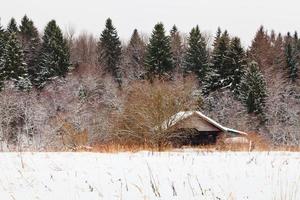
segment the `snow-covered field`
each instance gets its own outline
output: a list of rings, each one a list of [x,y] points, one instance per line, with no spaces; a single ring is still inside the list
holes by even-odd
[[[283,200],[290,199],[300,199],[300,153],[285,153],[279,152],[267,153],[217,153],[197,152],[196,151],[175,152],[153,153],[148,152],[107,154],[97,153],[0,153],[0,200],[14,199],[19,200],[33,200],[37,199],[58,200],[97,200],[105,199],[110,200],[131,200],[150,199],[171,200],[180,199],[184,200],[195,199],[238,199],[252,199],[256,200],[277,199]]]

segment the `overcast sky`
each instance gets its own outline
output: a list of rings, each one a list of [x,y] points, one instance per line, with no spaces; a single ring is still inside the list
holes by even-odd
[[[240,36],[244,45],[248,45],[252,39],[256,31],[261,24],[265,26],[268,30],[274,29],[281,32],[300,30],[300,0],[1,0],[0,12],[1,24],[6,26],[10,17],[15,17],[18,22],[25,13],[34,21],[39,30],[42,31],[47,22],[54,18],[64,31],[69,26],[73,26],[77,33],[83,31],[90,32],[98,36],[102,30],[107,17],[111,17],[122,39],[128,39],[135,28],[145,33],[150,33],[155,23],[159,21],[163,22],[168,30],[175,23],[181,32],[189,32],[192,27],[198,24],[201,30],[215,34],[218,25],[223,29],[227,28],[230,34]]]

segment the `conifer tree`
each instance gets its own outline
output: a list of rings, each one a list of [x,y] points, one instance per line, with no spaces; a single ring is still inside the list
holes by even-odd
[[[118,36],[116,28],[113,26],[112,21],[109,17],[106,21],[105,28],[102,32],[101,35],[100,39],[98,43],[98,60],[99,64],[103,67],[105,72],[111,74],[116,80],[120,85],[121,83],[121,78],[119,66],[121,58],[121,43]]]
[[[31,88],[31,83],[29,79],[28,78],[28,74],[26,68],[26,64],[24,61],[24,55],[21,47],[17,38],[16,32],[10,32],[7,36],[7,43],[6,41],[3,57],[3,70],[4,80],[9,80],[14,82],[18,88],[27,90]]]
[[[222,34],[222,31],[220,27],[218,27],[215,38],[214,39],[213,45],[214,49],[218,46],[218,43]]]
[[[188,45],[185,57],[185,73],[195,73],[201,82],[205,78],[208,68],[208,56],[207,45],[205,39],[201,34],[198,26],[192,28],[188,38]]]
[[[125,57],[127,58],[126,67],[130,68],[129,69],[125,69],[128,73],[128,71],[132,72],[132,76],[134,77],[129,77],[127,78],[137,79],[141,78],[143,76],[144,68],[144,61],[146,46],[144,42],[141,38],[136,28],[134,30],[129,43],[126,50],[126,53]]]
[[[9,22],[7,27],[7,31],[8,33],[12,33],[13,32],[18,33],[19,30],[18,29],[16,21],[14,18],[11,18]]]
[[[177,72],[182,72],[183,54],[184,48],[183,50],[182,38],[176,26],[174,24],[170,32],[170,36],[171,44],[172,61],[174,66],[174,70],[175,68]]]
[[[298,77],[298,73],[300,65],[300,42],[298,36],[298,34],[295,30],[294,37],[294,44],[296,64],[295,68],[291,70],[291,77],[294,82]]]
[[[218,29],[217,35],[215,38],[214,44],[214,48],[212,54],[211,62],[207,77],[205,79],[204,88],[203,90],[204,94],[208,94],[210,92],[218,89],[219,88],[227,86],[231,83],[230,78],[229,79],[230,74],[233,74],[233,66],[231,65],[231,61],[228,56],[230,49],[230,39],[227,31],[225,30],[221,35],[221,29]]]
[[[42,88],[45,84],[45,83],[53,77],[64,77],[68,71],[70,65],[69,56],[69,51],[66,40],[64,39],[60,28],[56,24],[55,20],[51,20],[45,28],[44,33],[42,40],[42,44],[38,59],[38,64],[36,69],[35,69],[37,73],[34,81],[37,87]]]
[[[230,70],[228,71],[227,78],[229,84],[231,85],[230,88],[234,93],[238,94],[238,89],[241,79],[244,74],[244,71],[247,63],[244,49],[241,45],[240,39],[237,37],[235,37],[231,39],[228,55],[228,59]]]
[[[279,33],[276,38],[275,42],[274,43],[273,52],[274,58],[273,63],[277,68],[278,69],[282,67],[284,65],[285,61],[284,56],[285,58],[284,53],[284,42],[281,34]]]
[[[0,23],[0,89],[2,88],[5,77],[4,68],[4,55],[6,39],[5,38],[5,31],[2,27]]]
[[[253,40],[249,50],[249,55],[250,59],[251,59],[258,63],[258,66],[261,68],[262,72],[267,71],[265,70],[272,66],[272,62],[273,56],[271,52],[271,40],[269,36],[265,30],[263,26],[261,26],[257,32],[255,36],[254,40]]]
[[[222,81],[222,79],[226,79],[227,76],[229,71],[231,70],[228,62],[228,55],[230,44],[230,39],[227,31],[225,31],[221,36],[218,42],[216,47],[214,47],[214,49],[212,57],[212,66],[216,71],[216,72],[219,76],[221,80],[219,81]]]
[[[150,41],[147,47],[147,52],[145,62],[147,69],[148,76],[151,80],[154,76],[164,77],[162,76],[170,76],[173,69],[172,56],[170,42],[170,37],[166,36],[164,26],[161,22],[155,25],[155,26],[151,36]]]
[[[298,43],[298,39],[296,34],[293,39],[289,32],[286,37],[285,45],[285,49],[286,65],[288,69],[289,73],[289,76],[293,82],[297,79],[298,75],[297,73],[299,64],[299,53],[297,47]]]
[[[25,62],[27,64],[28,72],[30,79],[32,80],[36,79],[36,74],[35,67],[37,64],[38,55],[40,47],[40,40],[37,28],[34,25],[33,21],[31,20],[25,15],[22,19],[21,21],[20,30],[20,38],[23,51],[24,52]]]
[[[264,114],[263,113],[264,111],[267,94],[266,89],[266,84],[264,80],[263,76],[259,70],[256,62],[251,62],[248,67],[247,71],[243,77],[239,88],[240,98],[242,102],[247,108],[248,113]]]

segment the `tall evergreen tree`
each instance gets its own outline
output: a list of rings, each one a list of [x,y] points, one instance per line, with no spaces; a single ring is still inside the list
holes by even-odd
[[[18,33],[19,30],[18,29],[16,21],[14,18],[11,18],[9,22],[7,27],[7,31],[8,33],[12,33],[13,32]]]
[[[271,40],[269,36],[265,30],[263,26],[261,26],[257,32],[255,36],[254,40],[253,40],[249,50],[249,55],[250,59],[251,59],[258,63],[258,65],[261,69],[263,73],[265,74],[267,73],[264,73],[268,68],[272,67],[272,60],[273,58],[271,44]]]
[[[105,28],[102,32],[101,35],[100,39],[98,43],[98,61],[101,66],[104,67],[104,71],[110,73],[116,80],[120,85],[121,83],[121,78],[119,66],[121,58],[121,43],[118,36],[116,28],[113,26],[112,21],[109,17],[106,21]]]
[[[242,79],[239,90],[240,96],[240,98],[242,102],[247,108],[248,113],[264,114],[263,113],[264,111],[267,94],[266,89],[266,84],[264,80],[263,76],[259,70],[256,62],[251,62],[249,65],[247,70],[245,74]]]
[[[24,55],[21,47],[17,38],[16,32],[12,32],[7,35],[7,42],[6,42],[3,56],[3,72],[4,78],[5,80],[9,80],[14,82],[18,88],[23,89],[28,89],[32,86],[28,78],[28,76],[26,68],[26,64],[24,61]]]
[[[214,49],[218,46],[218,43],[221,37],[222,33],[222,31],[220,27],[218,27],[215,38],[214,39],[213,45]]]
[[[182,72],[183,54],[184,48],[183,50],[182,38],[176,26],[174,24],[170,32],[170,34],[171,44],[170,42],[172,56],[172,60],[174,67],[174,68],[176,71],[181,73]]]
[[[51,20],[45,28],[44,33],[42,40],[42,44],[38,59],[38,64],[36,69],[35,69],[37,73],[34,82],[39,88],[43,87],[47,81],[54,77],[64,77],[68,71],[70,65],[69,56],[69,51],[66,40],[64,39],[60,28],[56,24],[55,20]]]
[[[205,78],[208,68],[208,56],[207,45],[205,39],[201,34],[198,26],[192,28],[188,38],[188,46],[185,57],[185,73],[195,73],[201,82]]]
[[[170,42],[170,37],[166,36],[164,26],[161,22],[155,25],[155,26],[151,36],[150,41],[147,47],[147,52],[145,62],[147,69],[149,78],[151,79],[155,76],[160,76],[158,77],[167,76],[165,75],[170,76],[173,69],[172,56]]]
[[[273,62],[273,66],[274,64],[277,68],[278,69],[282,67],[284,65],[285,61],[284,56],[285,58],[284,53],[284,42],[281,34],[279,33],[276,38],[275,43],[274,41],[273,52],[274,57]]]
[[[299,54],[297,46],[298,44],[298,39],[296,34],[293,39],[289,32],[288,33],[285,40],[285,49],[286,65],[288,69],[289,73],[289,76],[293,82],[297,79],[298,75],[299,59]]]
[[[27,64],[29,76],[31,80],[37,79],[36,74],[35,67],[37,64],[38,55],[41,43],[38,32],[37,28],[34,25],[33,21],[31,20],[25,15],[22,19],[21,21],[20,30],[20,38],[22,47],[24,54],[26,64]]]
[[[230,89],[236,93],[238,93],[238,88],[241,81],[241,79],[244,74],[244,72],[247,62],[244,49],[243,48],[241,45],[240,39],[237,37],[235,37],[231,39],[228,55],[228,59],[230,70],[229,70],[227,75],[228,77],[227,79],[229,84],[231,84]]]
[[[129,43],[126,50],[126,54],[125,57],[127,58],[126,67],[130,68],[129,69],[125,69],[128,73],[130,70],[132,77],[128,77],[126,78],[134,79],[138,79],[142,77],[144,72],[144,60],[146,48],[146,46],[144,42],[141,38],[136,28],[134,30]]]
[[[221,31],[222,30],[218,29],[217,35],[215,38],[211,61],[210,66],[207,77],[205,79],[204,88],[203,90],[204,94],[208,94],[211,91],[213,91],[222,87],[227,86],[231,83],[229,77],[230,74],[232,74],[233,70],[230,60],[228,56],[230,49],[230,39],[227,31],[225,30],[221,35]]]
[[[0,23],[0,89],[2,88],[5,77],[4,68],[4,59],[5,45],[6,41],[5,36],[5,31],[2,27]]]
[[[217,46],[214,47],[214,49],[212,57],[212,66],[216,71],[216,72],[219,76],[221,80],[220,81],[224,80],[227,76],[231,69],[230,68],[228,61],[228,54],[230,46],[230,39],[227,31],[225,31],[221,36],[219,39],[218,43],[217,41]]]

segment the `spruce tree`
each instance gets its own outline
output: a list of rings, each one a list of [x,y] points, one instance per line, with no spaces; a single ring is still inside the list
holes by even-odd
[[[7,43],[6,41],[3,57],[3,72],[4,80],[13,81],[16,85],[18,88],[26,90],[31,88],[31,83],[28,78],[28,74],[26,68],[26,64],[24,61],[24,55],[20,44],[17,38],[16,32],[12,32],[7,35]]]
[[[13,32],[18,33],[19,30],[18,29],[16,21],[14,18],[11,18],[9,22],[7,27],[7,31],[8,33],[12,33]]]
[[[102,32],[101,35],[100,39],[98,43],[98,60],[99,64],[103,67],[105,72],[111,74],[119,84],[120,86],[121,82],[121,78],[119,66],[121,58],[121,43],[118,36],[116,28],[113,26],[112,21],[109,17],[106,21],[105,28]]]
[[[299,57],[298,47],[297,49],[298,42],[297,35],[295,35],[293,39],[289,32],[286,37],[285,44],[285,49],[286,65],[288,69],[290,78],[293,82],[297,79],[298,75]]]
[[[219,76],[221,82],[228,77],[227,76],[229,72],[230,74],[231,69],[228,62],[228,56],[230,45],[230,39],[227,31],[225,31],[221,36],[219,39],[218,43],[217,41],[217,46],[214,47],[214,49],[212,57],[212,66],[216,71],[216,72]]]
[[[272,62],[273,58],[271,44],[271,40],[269,36],[265,30],[263,26],[261,26],[257,32],[254,39],[253,40],[249,50],[249,56],[251,60],[253,60],[258,63],[258,65],[261,69],[264,74],[267,75],[267,73],[266,73],[268,68],[272,67]]]
[[[266,84],[264,80],[263,76],[259,70],[256,62],[251,62],[248,67],[247,71],[243,77],[239,88],[240,98],[242,102],[247,108],[248,113],[264,114],[263,113],[264,111],[267,94],[266,89]]]
[[[281,34],[279,33],[276,38],[273,48],[273,53],[274,57],[273,64],[274,65],[278,68],[277,69],[281,68],[284,64],[285,63],[284,48],[285,50],[284,43],[284,42]]]
[[[37,87],[41,88],[45,85],[47,81],[54,77],[65,77],[68,71],[70,65],[69,56],[69,51],[66,40],[64,39],[60,28],[56,24],[55,20],[51,20],[45,28],[44,33],[42,40],[42,44],[38,59],[38,64],[35,70],[36,72],[36,77],[34,82]]]
[[[294,42],[294,51],[296,63],[295,67],[292,69],[291,70],[291,76],[290,76],[293,81],[294,81],[298,78],[298,74],[300,63],[300,43],[297,32],[294,33],[294,37],[293,40],[294,38],[293,44]]]
[[[170,37],[166,36],[165,33],[164,25],[161,23],[157,23],[159,24],[156,24],[152,33],[148,46],[147,45],[147,50],[145,62],[147,69],[148,77],[151,79],[156,76],[160,77],[169,76],[169,78],[173,69],[172,56],[170,42]]]
[[[237,94],[238,92],[238,88],[241,81],[242,76],[244,75],[244,71],[247,63],[244,49],[241,45],[240,39],[237,37],[235,37],[231,39],[228,55],[228,62],[230,70],[228,71],[227,78],[229,84],[231,85],[230,88],[233,92]]]
[[[174,24],[170,32],[170,38],[171,42],[170,45],[171,45],[172,61],[174,66],[174,70],[175,68],[177,72],[183,72],[182,68],[183,58],[183,49],[182,38],[176,26]]]
[[[22,19],[21,21],[20,30],[20,37],[21,43],[25,58],[25,61],[27,65],[30,79],[33,80],[37,78],[36,75],[35,67],[37,64],[38,55],[41,43],[40,40],[37,28],[34,25],[33,21],[31,20],[25,15]]]
[[[132,72],[132,77],[128,77],[126,78],[134,79],[138,79],[142,77],[143,76],[144,68],[144,61],[146,46],[144,42],[141,38],[136,28],[134,30],[129,43],[126,49],[126,53],[125,57],[127,58],[126,65],[129,69],[124,69],[127,71],[127,75],[129,71]]]
[[[202,82],[206,75],[208,68],[208,56],[207,45],[205,39],[201,34],[198,26],[192,28],[188,38],[188,45],[185,57],[184,67],[186,75],[187,74],[192,73],[196,74],[199,79],[200,82]]]
[[[5,31],[2,27],[0,23],[0,89],[2,88],[5,77],[4,68],[4,58],[5,46],[6,40],[5,35]]]
[[[215,38],[210,66],[207,75],[204,82],[204,86],[203,90],[204,94],[208,94],[210,92],[226,86],[230,85],[230,81],[229,76],[233,71],[231,64],[231,62],[228,56],[230,49],[230,39],[227,31],[225,30],[222,34],[220,27],[217,32],[217,36]]]
[[[222,31],[220,27],[218,27],[215,38],[214,39],[213,45],[214,49],[217,47],[222,34]]]

